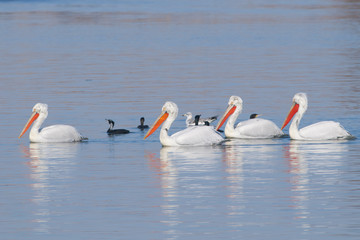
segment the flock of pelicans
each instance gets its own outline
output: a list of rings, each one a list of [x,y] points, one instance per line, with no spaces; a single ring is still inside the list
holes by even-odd
[[[296,93],[293,99],[291,108],[280,130],[276,124],[269,120],[257,118],[258,115],[251,116],[249,120],[243,121],[234,126],[237,119],[242,110],[243,100],[237,96],[231,96],[228,103],[228,107],[216,126],[210,126],[210,123],[216,120],[216,117],[205,119],[201,119],[199,114],[193,120],[190,112],[183,115],[187,117],[186,122],[187,128],[169,136],[168,132],[171,126],[178,114],[178,106],[173,102],[168,101],[163,105],[161,114],[150,128],[146,125],[144,123],[145,119],[141,117],[138,128],[143,129],[149,128],[144,140],[154,133],[162,124],[160,132],[160,141],[163,146],[195,146],[214,145],[223,143],[225,139],[219,132],[223,124],[227,121],[225,126],[224,135],[228,138],[259,139],[274,138],[282,137],[284,134],[282,130],[292,119],[289,129],[289,135],[291,139],[302,140],[326,140],[349,139],[355,138],[337,122],[331,121],[322,121],[299,129],[299,125],[302,118],[308,107],[308,101],[305,93]],[[30,131],[29,138],[31,142],[74,142],[86,140],[74,127],[67,125],[55,125],[46,127],[41,129],[41,125],[47,117],[48,113],[48,109],[46,104],[38,103],[33,108],[33,112],[21,133],[19,137],[20,139],[33,123],[33,125]],[[119,134],[130,133],[125,129],[113,129],[115,122],[107,118],[110,127],[107,134]]]

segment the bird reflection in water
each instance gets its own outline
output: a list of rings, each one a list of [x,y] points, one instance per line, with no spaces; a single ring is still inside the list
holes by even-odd
[[[162,189],[162,194],[164,203],[160,206],[162,211],[166,217],[162,222],[167,225],[169,229],[165,231],[175,238],[179,235],[178,229],[174,227],[184,221],[181,209],[191,207],[192,209],[209,208],[214,196],[219,193],[216,190],[216,186],[210,183],[216,180],[217,171],[219,164],[218,158],[221,153],[221,147],[162,147],[157,158],[156,153],[145,153],[145,156],[148,160],[150,168],[156,173],[155,177],[161,181],[159,185]],[[210,202],[208,198],[212,199]]]
[[[244,176],[243,167],[244,163],[243,158],[243,153],[242,149],[237,146],[233,141],[227,141],[224,145],[222,161],[223,161],[225,174],[225,179],[227,182],[225,186],[227,195],[225,197],[229,199],[227,207],[228,215],[231,216],[241,215],[244,214],[244,207],[245,209],[244,200],[244,182]],[[234,220],[229,222],[229,225],[234,226],[238,226],[238,222],[235,217]]]
[[[164,215],[168,217],[168,219],[161,221],[170,227],[175,226],[179,224],[178,211],[179,205],[175,203],[177,203],[178,199],[178,173],[177,169],[173,163],[168,155],[167,149],[172,147],[163,147],[160,151],[160,158],[156,157],[155,153],[146,152],[145,157],[148,161],[150,167],[156,174],[156,178],[160,178],[160,187],[162,190],[162,195],[164,202],[160,207]],[[176,235],[174,231],[168,231],[171,232]]]
[[[287,161],[289,169],[288,171],[289,175],[289,180],[287,181],[291,184],[290,193],[290,200],[292,203],[290,206],[296,210],[294,218],[297,219],[307,219],[309,215],[308,205],[307,203],[309,199],[309,174],[308,176],[309,168],[308,163],[299,149],[298,143],[291,141],[289,145],[284,147],[285,149],[285,158]],[[303,227],[306,228],[307,224],[303,224]]]
[[[34,217],[32,222],[37,223],[34,228],[34,232],[50,233],[49,222],[52,216],[49,205],[51,205],[50,202],[58,201],[60,200],[55,198],[58,196],[69,196],[68,194],[58,193],[66,190],[68,186],[60,185],[58,179],[68,179],[74,164],[72,160],[75,157],[78,150],[78,144],[74,143],[30,143],[29,147],[21,146],[21,150],[25,154],[25,158],[30,160],[27,164],[29,167],[30,172],[29,176],[33,182],[30,186],[34,193],[33,197],[30,200],[35,204],[34,209]]]
[[[342,164],[343,155],[348,151],[348,146],[338,141],[324,141],[320,142],[316,141],[308,142],[292,140],[288,145],[284,147],[284,154],[288,164],[289,181],[291,184],[291,200],[293,204],[292,207],[297,210],[294,219],[308,219],[311,210],[309,210],[309,204],[312,184],[310,180],[310,175],[316,175],[323,180],[317,184],[332,184],[336,185],[340,180],[341,176],[341,172],[339,172],[339,168]],[[309,228],[310,223],[301,224],[303,228]]]
[[[243,153],[240,148],[230,142],[226,142],[225,144],[223,156],[223,162],[225,165],[226,179],[228,182],[227,188],[229,191],[228,197],[234,199],[243,196]],[[234,205],[231,209],[235,212],[235,209],[239,209],[241,211],[239,207]]]
[[[224,143],[223,162],[225,167],[228,195],[226,196],[229,200],[228,207],[228,215],[233,216],[246,214],[248,210],[246,210],[247,206],[246,203],[248,200],[247,191],[244,187],[245,177],[245,172],[252,171],[252,165],[255,164],[263,165],[263,164],[267,165],[266,157],[269,153],[274,151],[274,146],[276,146],[277,140],[271,139],[236,139],[234,138]],[[238,226],[239,222],[235,217],[234,221],[229,224],[233,226]],[[256,158],[256,162],[249,158],[248,156],[253,156]]]

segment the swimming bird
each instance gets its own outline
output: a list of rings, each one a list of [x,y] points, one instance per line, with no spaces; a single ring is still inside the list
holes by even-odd
[[[108,121],[109,125],[110,125],[108,131],[107,129],[107,134],[109,135],[122,134],[126,134],[130,132],[129,130],[125,129],[113,129],[113,128],[115,124],[115,122],[113,120],[109,119],[104,119]]]
[[[27,123],[25,125],[22,131],[19,136],[20,139],[33,123],[29,136],[30,142],[76,142],[80,141],[87,140],[87,138],[82,136],[73,126],[67,125],[54,125],[43,128],[40,128],[42,124],[48,115],[48,105],[43,103],[37,103],[33,108],[33,112]]]
[[[220,128],[225,122],[228,118],[228,121],[225,127],[225,136],[231,138],[262,138],[260,139],[269,138],[273,138],[282,136],[284,134],[276,124],[269,120],[258,118],[251,119],[238,123],[236,127],[234,128],[235,121],[241,112],[243,107],[243,102],[241,98],[237,96],[231,96],[228,103],[228,107],[222,117],[219,121],[215,129],[219,130]]]
[[[149,128],[149,126],[148,125],[144,125],[145,119],[146,118],[142,117],[140,119],[140,126],[139,124],[137,128],[138,128],[142,130]]]
[[[339,122],[329,121],[322,121],[305,127],[299,130],[298,128],[301,120],[306,111],[308,107],[308,101],[306,93],[298,93],[294,95],[291,108],[283,124],[281,130],[293,119],[289,129],[289,134],[291,139],[302,140],[323,140],[346,139],[356,138],[350,134]]]
[[[251,114],[249,119],[254,119],[262,115],[260,114],[252,113],[254,114]]]
[[[186,122],[186,126],[188,127],[190,126],[194,126],[195,124],[195,119],[192,119],[192,113],[190,112],[188,112],[184,114],[181,116],[185,116],[187,117],[185,121]],[[217,119],[217,116],[211,116],[213,117],[205,118],[200,118],[198,122],[198,125],[206,125],[205,122],[211,123]]]
[[[172,124],[176,118],[178,114],[178,109],[177,105],[173,102],[168,101],[163,105],[161,114],[156,120],[147,133],[144,138],[145,139],[155,132],[158,127],[162,125],[160,132],[160,141],[163,146],[200,146],[221,144],[225,139],[217,132],[216,132],[212,126],[191,126],[185,129],[175,133],[169,137],[168,132]]]

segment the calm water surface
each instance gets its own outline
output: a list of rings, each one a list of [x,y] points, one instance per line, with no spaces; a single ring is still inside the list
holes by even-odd
[[[97,1],[0,1],[0,104],[1,108],[0,227],[1,239],[270,239],[360,239],[360,106],[360,47],[360,3],[356,1],[264,1]],[[142,115],[150,126],[158,115],[164,102],[170,100],[177,103],[181,111],[170,132],[177,132],[186,126],[181,114],[189,111],[203,116],[220,115],[225,111],[230,95],[240,95],[244,101],[244,109],[238,120],[247,119],[251,113],[258,113],[280,126],[289,110],[293,95],[301,90],[309,96],[309,109],[300,125],[304,126],[322,120],[337,120],[358,139],[351,141],[308,142],[292,141],[288,138],[268,140],[230,140],[222,146],[210,147],[176,148],[161,147],[157,132],[144,141],[145,133],[136,128]],[[49,115],[44,125],[63,123],[73,125],[90,140],[86,143],[64,144],[45,144],[29,143],[28,133],[21,139],[17,138],[37,101],[49,104]],[[129,129],[132,133],[122,136],[108,137],[106,118],[114,119],[116,127]]]

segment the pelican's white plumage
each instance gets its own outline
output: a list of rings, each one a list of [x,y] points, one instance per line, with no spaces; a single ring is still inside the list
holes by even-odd
[[[329,121],[324,121],[313,124],[303,128],[299,130],[299,126],[300,122],[308,107],[308,101],[306,93],[296,93],[293,98],[293,103],[291,108],[283,124],[282,129],[293,119],[289,129],[289,134],[291,139],[302,140],[326,140],[345,139],[349,139],[354,138],[339,122]]]
[[[219,121],[217,127],[216,125],[216,130],[220,129],[220,128],[225,122],[228,119],[224,132],[226,137],[233,138],[245,138],[260,139],[280,137],[280,136],[284,135],[280,128],[274,123],[272,121],[260,118],[255,118],[251,119],[238,123],[234,129],[235,122],[237,118],[242,111],[243,106],[243,102],[241,98],[237,96],[231,96],[228,103],[228,107],[224,114]]]
[[[48,108],[47,104],[37,103],[33,108],[33,112],[31,116],[26,124],[19,137],[20,138],[28,129],[33,122],[33,125],[30,131],[29,138],[31,142],[74,142],[81,141],[86,139],[73,127],[68,125],[54,125],[46,127],[41,129],[42,124],[48,115]]]
[[[178,114],[178,108],[176,104],[169,101],[164,104],[162,108],[162,112],[158,118],[154,123],[147,133],[144,138],[145,139],[149,136],[162,124],[160,132],[160,141],[163,146],[197,146],[214,145],[222,143],[225,139],[211,126],[193,126],[189,127],[170,136],[168,134],[169,129],[176,118]]]

